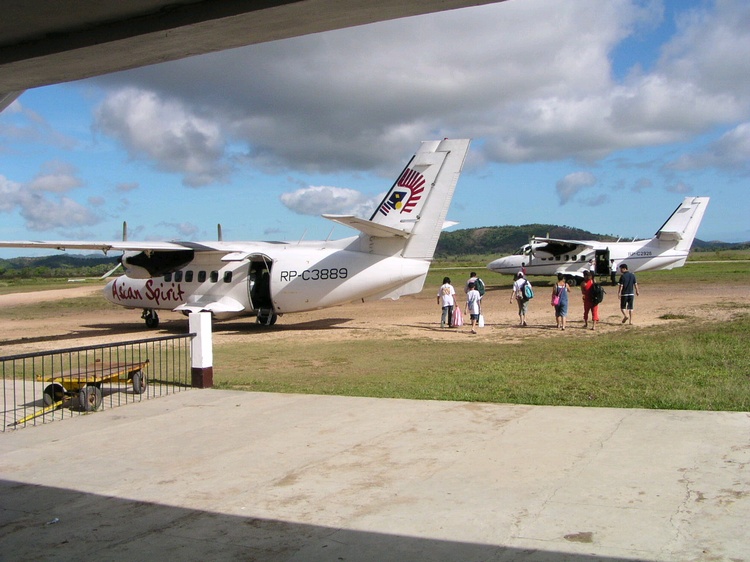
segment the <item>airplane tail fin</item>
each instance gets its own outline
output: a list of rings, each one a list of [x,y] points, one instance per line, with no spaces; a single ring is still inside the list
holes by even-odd
[[[680,205],[656,233],[656,238],[663,241],[672,241],[676,242],[675,250],[679,250],[688,251],[691,247],[708,204],[710,197],[686,197]]]
[[[351,216],[324,215],[324,217],[359,230],[368,236],[369,252],[380,254],[400,253],[404,258],[427,259],[432,258],[470,143],[470,139],[447,139],[440,141],[424,141],[374,212],[369,221]]]

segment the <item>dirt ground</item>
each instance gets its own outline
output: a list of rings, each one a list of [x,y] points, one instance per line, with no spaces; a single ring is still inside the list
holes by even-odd
[[[517,305],[510,303],[510,289],[493,287],[491,280],[487,280],[488,289],[483,301],[483,312],[486,324],[473,336],[468,326],[450,330],[440,328],[440,308],[436,301],[437,287],[428,287],[419,295],[392,301],[359,302],[323,310],[282,316],[273,328],[256,325],[253,318],[243,318],[214,324],[214,344],[277,341],[321,342],[335,340],[426,338],[448,342],[472,339],[508,343],[532,337],[596,337],[604,333],[656,325],[668,328],[679,322],[711,319],[719,321],[728,318],[749,294],[748,286],[713,286],[710,291],[700,286],[641,286],[641,295],[637,298],[633,326],[623,326],[615,287],[607,287],[608,293],[600,307],[600,322],[595,332],[583,329],[583,309],[578,288],[572,288],[567,331],[555,330],[554,312],[549,302],[550,287],[537,287],[535,297],[530,303],[527,328],[518,327]],[[160,335],[186,333],[188,319],[177,313],[160,311],[161,326],[155,332],[146,328],[138,310],[119,310],[64,313],[58,317],[30,319],[10,319],[0,322],[0,356],[104,343],[128,341]],[[67,289],[0,295],[0,310],[18,306],[32,307],[41,301],[77,297],[100,293],[100,287],[80,286]],[[667,315],[681,318],[662,318]]]

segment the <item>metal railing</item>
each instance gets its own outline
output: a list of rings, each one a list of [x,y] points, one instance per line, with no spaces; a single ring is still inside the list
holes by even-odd
[[[40,424],[90,412],[110,408],[174,393],[191,388],[191,367],[190,346],[193,333],[124,342],[0,357],[0,367],[2,374],[2,433],[8,429]]]

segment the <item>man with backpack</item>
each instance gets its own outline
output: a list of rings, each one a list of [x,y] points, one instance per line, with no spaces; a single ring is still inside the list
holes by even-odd
[[[479,278],[477,276],[476,272],[472,271],[470,274],[470,277],[467,281],[465,286],[464,291],[468,294],[470,284],[474,283],[474,289],[478,291],[480,295],[480,300],[484,295],[486,290],[484,282]]]
[[[513,290],[510,301],[512,303],[515,298],[518,306],[518,311],[520,326],[525,327],[527,326],[526,317],[528,310],[528,303],[533,294],[530,283],[525,278],[523,273],[519,271],[516,276],[516,279],[513,285]]]

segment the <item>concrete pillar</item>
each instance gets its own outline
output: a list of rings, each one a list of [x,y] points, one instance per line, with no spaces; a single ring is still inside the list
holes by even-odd
[[[189,313],[189,332],[196,334],[191,343],[191,358],[192,363],[191,376],[191,385],[195,388],[211,388],[213,385],[213,356],[212,339],[211,314],[207,312]]]

